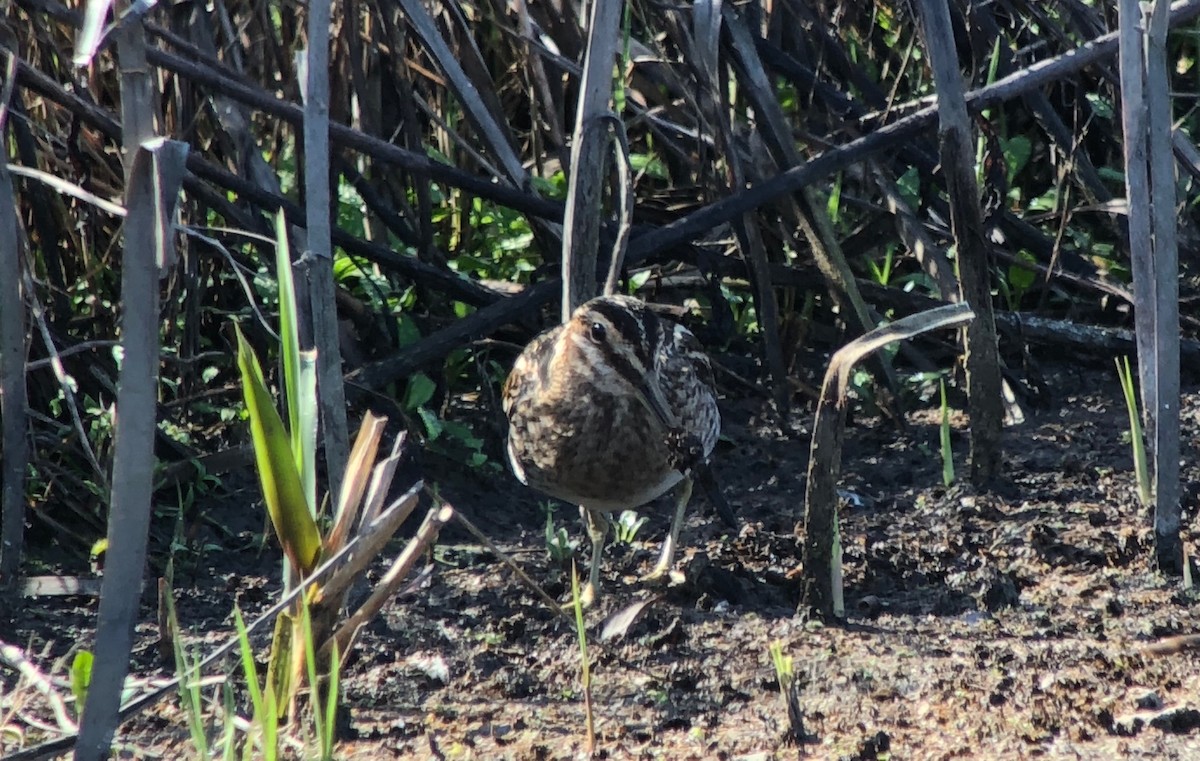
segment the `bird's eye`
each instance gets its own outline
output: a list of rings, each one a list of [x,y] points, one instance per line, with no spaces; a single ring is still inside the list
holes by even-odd
[[[597,343],[603,343],[606,338],[606,328],[601,322],[593,322],[590,327],[590,336],[593,341]]]

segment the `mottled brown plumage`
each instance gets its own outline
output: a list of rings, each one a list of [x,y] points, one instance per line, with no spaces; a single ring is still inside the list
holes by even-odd
[[[550,495],[580,505],[588,524],[594,552],[584,599],[590,602],[598,590],[600,557],[607,526],[606,513],[641,506],[682,482],[671,530],[653,575],[659,576],[670,570],[682,517],[691,493],[691,479],[684,473],[710,456],[719,435],[720,421],[710,364],[694,336],[685,327],[663,320],[637,298],[607,295],[580,305],[569,321],[538,336],[523,350],[505,384],[503,406],[509,420],[508,455],[515,473],[524,483]]]

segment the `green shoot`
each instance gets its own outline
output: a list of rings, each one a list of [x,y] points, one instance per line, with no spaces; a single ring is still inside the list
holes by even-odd
[[[868,266],[870,270],[872,279],[879,285],[886,286],[890,284],[892,277],[895,258],[896,245],[890,244],[884,246],[884,256],[880,261],[868,260]]]
[[[235,623],[238,633],[240,657],[253,710],[252,726],[258,729],[261,745],[259,758],[265,761],[276,761],[278,753],[278,713],[275,703],[275,694],[273,690],[264,690],[259,681],[253,651],[248,638],[247,628],[239,609],[235,608]],[[252,746],[254,738],[250,736],[247,740],[247,749]]]
[[[641,527],[647,522],[646,516],[640,516],[635,510],[624,510],[614,523],[615,539],[618,544],[632,544]]]
[[[581,657],[581,677],[585,708],[586,736],[586,747],[589,758],[593,755],[595,746],[595,725],[591,694],[591,678],[588,654],[587,636],[580,593],[579,579],[576,565],[572,562],[572,598],[579,641],[579,646]]]
[[[1128,357],[1124,357],[1123,366],[1121,359],[1116,359],[1117,371],[1125,398],[1129,420],[1129,432],[1139,496],[1142,505],[1149,506],[1153,500],[1146,452],[1133,376]]]
[[[781,693],[786,698],[788,694],[794,677],[793,664],[793,658],[783,653],[783,642],[776,640],[769,645],[769,653]]]
[[[75,700],[77,719],[81,716],[91,681],[93,662],[93,654],[87,650],[80,650],[74,657],[71,668],[71,689]]]
[[[955,474],[951,441],[948,409],[945,382],[942,378],[940,385],[941,420],[940,427],[940,445],[942,461],[943,484],[948,487],[954,482]]]
[[[301,616],[305,662],[311,693],[311,707],[314,732],[319,748],[318,758],[322,761],[330,761],[333,757],[333,748],[335,736],[336,707],[338,698],[337,689],[337,648],[334,644],[329,673],[328,693],[324,704],[321,697],[317,663],[317,650],[314,642],[310,608],[302,595]]]
[[[233,761],[236,757],[236,749],[237,729],[233,719],[236,710],[235,706],[233,688],[229,680],[225,680],[222,686],[222,715],[224,719],[224,727],[221,742],[221,761]]]
[[[198,659],[190,657],[183,644],[174,602],[173,591],[169,585],[173,574],[169,568],[167,575],[166,591],[162,598],[166,610],[168,630],[174,654],[177,673],[179,677],[179,697],[186,716],[193,745],[199,758],[209,758],[208,736],[203,707],[203,698],[200,685],[201,677]]]
[[[552,509],[546,509],[545,544],[550,559],[557,564],[564,564],[573,556],[577,543],[571,540],[565,527],[555,525]]]
[[[1191,560],[1186,545],[1183,551],[1183,568],[1182,587],[1184,591],[1191,591],[1194,586]]]
[[[833,613],[838,618],[845,618],[844,589],[844,581],[842,559],[842,548],[840,536],[840,524],[835,520],[833,526],[834,533],[832,550],[830,562],[831,568],[832,600]]]
[[[800,682],[795,678],[793,658],[783,652],[783,642],[776,640],[770,644],[768,650],[779,687],[780,694],[787,712],[789,725],[793,738],[798,742],[805,742],[807,735],[804,728],[803,713],[800,706],[799,699]]]

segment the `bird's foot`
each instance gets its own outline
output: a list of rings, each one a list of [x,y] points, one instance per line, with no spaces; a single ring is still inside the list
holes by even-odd
[[[670,567],[658,565],[650,572],[641,579],[646,582],[656,582],[665,583],[669,581],[670,573]]]
[[[673,564],[665,565],[659,564],[648,574],[642,577],[643,582],[663,587],[680,584],[686,580],[685,576],[682,571],[673,568]]]

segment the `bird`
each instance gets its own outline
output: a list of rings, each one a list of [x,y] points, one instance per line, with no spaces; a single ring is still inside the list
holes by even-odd
[[[673,565],[682,520],[692,492],[692,470],[706,467],[719,436],[721,421],[711,363],[695,336],[685,327],[662,318],[646,303],[632,296],[606,295],[587,301],[574,310],[569,320],[536,336],[519,355],[503,387],[502,406],[508,420],[507,455],[515,475],[523,483],[553,497],[579,505],[592,546],[588,580],[579,597],[589,607],[599,596],[601,557],[611,512],[639,507],[679,485],[671,526],[650,579],[663,578]]]

